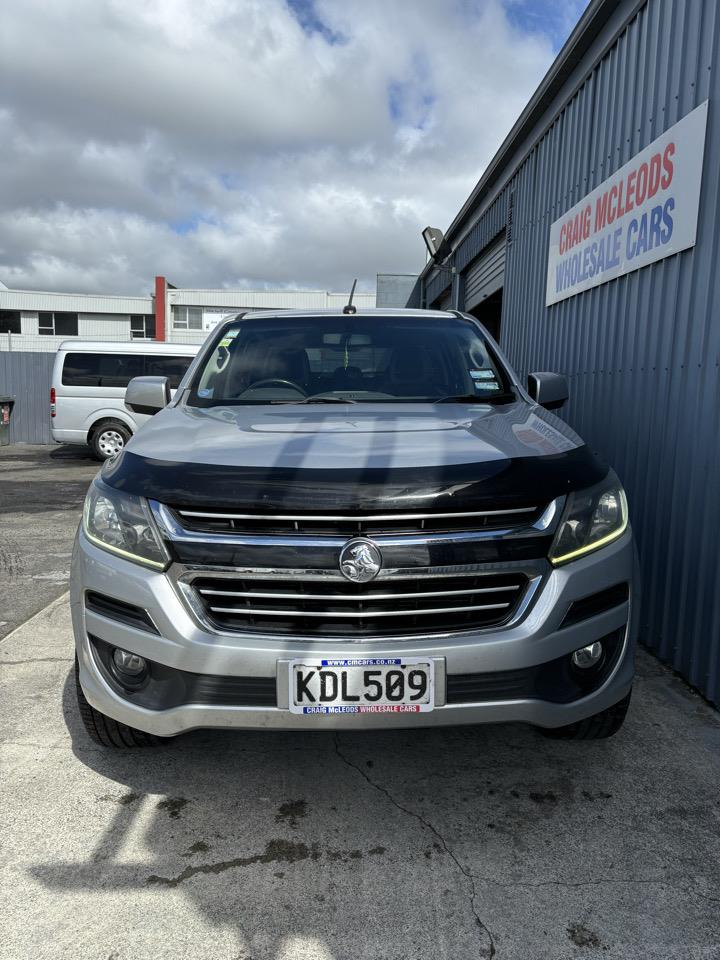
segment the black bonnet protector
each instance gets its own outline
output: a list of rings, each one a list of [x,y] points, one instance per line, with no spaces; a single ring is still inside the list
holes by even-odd
[[[342,469],[316,469],[304,467],[251,467],[157,460],[126,451],[103,468],[102,479],[109,485],[126,492],[150,498],[172,506],[240,509],[261,514],[297,512],[318,514],[349,513],[462,512],[545,505],[558,496],[598,483],[608,473],[585,444],[565,452],[549,455],[422,467],[346,467]]]

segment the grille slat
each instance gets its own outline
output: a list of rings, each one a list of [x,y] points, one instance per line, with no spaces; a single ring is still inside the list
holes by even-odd
[[[207,619],[222,630],[329,637],[357,637],[424,634],[456,630],[479,629],[504,623],[511,617],[525,593],[529,578],[522,572],[497,572],[418,577],[415,581],[407,578],[384,578],[382,582],[354,585],[342,579],[292,580],[293,571],[288,569],[288,580],[262,579],[257,576],[199,576],[192,581],[192,589]]]
[[[439,591],[428,591],[405,593],[388,593],[376,594],[368,592],[362,595],[363,599],[375,601],[393,601],[409,599],[455,596],[516,591],[517,586],[511,585],[502,587]],[[260,599],[303,600],[307,598],[308,594],[296,593],[244,591],[232,591],[217,589],[200,588],[199,592],[205,596],[221,596]],[[329,600],[338,601],[359,599],[359,595],[338,593],[332,594],[320,594],[312,593],[312,600]]]
[[[258,514],[229,511],[223,508],[199,510],[178,506],[171,507],[177,521],[188,531],[197,532],[279,536],[297,535],[334,536],[374,536],[397,533],[435,533],[470,532],[488,529],[512,529],[532,524],[541,515],[542,507],[524,505],[483,511],[422,513],[395,513],[351,516],[340,514]]]
[[[287,616],[327,618],[329,616],[341,618],[366,618],[412,616],[425,616],[472,611],[505,609],[511,605],[509,603],[493,604],[437,608],[409,610],[373,611],[360,610],[356,611],[334,611],[330,614],[326,611],[307,611],[295,609],[285,610],[262,609],[247,607],[227,607],[209,606],[210,610],[215,613],[262,616]]]

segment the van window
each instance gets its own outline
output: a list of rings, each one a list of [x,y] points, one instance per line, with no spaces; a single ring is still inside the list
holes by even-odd
[[[62,384],[68,386],[103,387],[127,387],[130,380],[138,376],[149,375],[168,376],[172,390],[177,387],[193,357],[112,353],[104,354],[80,353],[68,353],[65,358],[62,375]]]
[[[146,357],[146,364],[145,375],[159,376],[168,377],[170,389],[176,389],[185,373],[193,358],[181,356],[150,355]]]

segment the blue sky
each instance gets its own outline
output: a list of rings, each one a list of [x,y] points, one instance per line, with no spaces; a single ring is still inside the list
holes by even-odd
[[[305,33],[309,35],[317,34],[330,45],[340,44],[346,42],[346,38],[340,33],[334,31],[323,21],[318,13],[314,0],[287,0],[287,4]]]
[[[556,51],[560,49],[590,0],[517,0],[504,0],[504,5],[510,22],[523,32],[533,32],[550,37]]]

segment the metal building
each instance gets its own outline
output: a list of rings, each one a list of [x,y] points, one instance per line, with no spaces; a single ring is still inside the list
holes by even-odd
[[[498,338],[518,371],[553,370],[568,375],[572,399],[563,414],[599,454],[614,465],[627,488],[643,569],[642,641],[716,703],[720,702],[720,273],[720,5],[714,0],[592,0],[572,35],[447,232],[438,262],[427,265],[409,303],[466,309],[479,317]]]
[[[0,351],[54,352],[62,341],[74,337],[96,340],[154,339],[178,343],[201,343],[215,324],[228,313],[260,309],[312,309],[343,306],[347,301],[349,291],[336,293],[320,290],[271,289],[266,290],[179,288],[171,284],[162,276],[155,276],[155,296],[130,296],[59,293],[10,289],[0,281]],[[362,307],[375,307],[376,295],[371,292],[356,292],[353,302]]]

